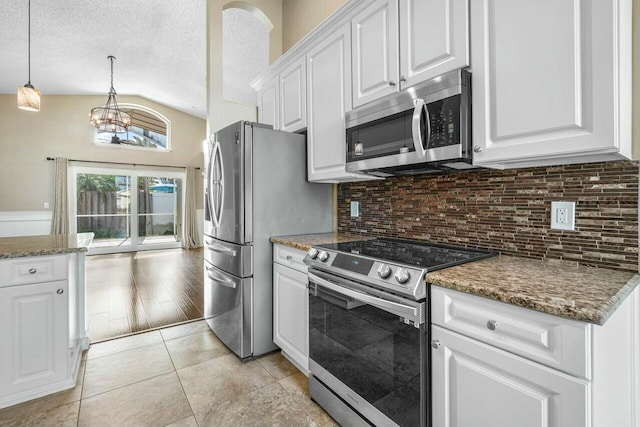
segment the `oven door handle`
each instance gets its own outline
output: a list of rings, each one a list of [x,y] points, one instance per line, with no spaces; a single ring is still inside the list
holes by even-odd
[[[415,307],[390,301],[346,288],[316,275],[310,272],[308,274],[309,281],[314,283],[319,286],[331,290],[335,292],[355,299],[380,309],[400,316],[420,324],[424,323],[424,313],[423,304],[419,304]]]

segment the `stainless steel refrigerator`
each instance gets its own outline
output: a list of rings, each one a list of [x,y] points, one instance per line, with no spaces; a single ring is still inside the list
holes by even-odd
[[[204,270],[205,296],[205,319],[212,330],[227,346],[241,358],[264,354],[277,348],[273,342],[272,323],[272,249],[268,238],[275,235],[300,234],[331,231],[333,224],[333,198],[331,185],[309,183],[306,179],[306,143],[303,135],[271,130],[271,126],[241,121],[218,131],[205,141],[205,192],[204,209],[205,225]]]

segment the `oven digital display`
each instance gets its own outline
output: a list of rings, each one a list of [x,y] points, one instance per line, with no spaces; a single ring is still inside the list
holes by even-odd
[[[368,275],[375,261],[372,260],[355,257],[344,254],[338,253],[333,261],[332,266],[340,268],[365,275]]]

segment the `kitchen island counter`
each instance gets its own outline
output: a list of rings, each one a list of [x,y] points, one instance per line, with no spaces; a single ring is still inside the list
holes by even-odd
[[[50,235],[29,236],[7,237],[0,238],[0,259],[17,258],[21,257],[42,256],[55,255],[82,252],[86,252],[88,247],[93,239],[93,233],[80,233],[78,234]]]

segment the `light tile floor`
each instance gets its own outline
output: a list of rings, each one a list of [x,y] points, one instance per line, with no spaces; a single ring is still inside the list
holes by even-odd
[[[155,426],[162,427],[255,426],[305,426],[330,427],[336,425],[335,421],[309,398],[307,378],[277,352],[243,363],[221,343],[209,329],[203,320],[164,329],[95,344],[85,353],[75,388],[0,410],[0,426]]]

